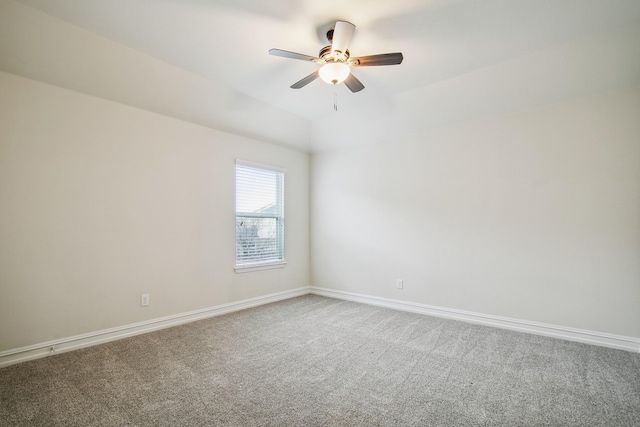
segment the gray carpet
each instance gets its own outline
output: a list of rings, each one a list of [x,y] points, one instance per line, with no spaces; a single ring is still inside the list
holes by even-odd
[[[73,352],[61,354],[0,369],[0,425],[9,426],[473,426],[640,426],[640,354],[581,344],[309,295]]]

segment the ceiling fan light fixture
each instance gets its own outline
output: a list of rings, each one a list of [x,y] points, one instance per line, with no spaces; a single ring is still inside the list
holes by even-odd
[[[319,69],[319,74],[322,80],[330,84],[338,84],[342,82],[349,76],[350,72],[350,67],[343,62],[328,62]]]
[[[403,57],[401,52],[370,55],[352,58],[348,47],[356,26],[346,21],[337,21],[334,27],[326,34],[330,45],[322,47],[317,57],[302,54],[278,49],[270,49],[268,54],[287,58],[301,60],[321,65],[322,67],[290,86],[293,89],[301,89],[319,77],[326,83],[335,85],[344,82],[345,86],[354,94],[366,88],[351,71],[351,67],[358,67],[396,65],[402,63]]]

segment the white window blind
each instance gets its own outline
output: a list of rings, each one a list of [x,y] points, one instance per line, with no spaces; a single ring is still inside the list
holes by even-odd
[[[271,264],[284,261],[284,170],[278,168],[236,160],[236,267]]]

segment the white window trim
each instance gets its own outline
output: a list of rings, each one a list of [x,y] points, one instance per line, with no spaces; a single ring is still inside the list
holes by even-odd
[[[283,254],[283,259],[279,260],[261,262],[241,265],[235,264],[234,270],[236,274],[257,271],[284,268],[287,264],[284,252]],[[286,169],[279,167],[256,162],[239,159],[235,159],[235,164],[238,165],[273,171],[280,173],[286,176]],[[234,212],[235,215],[238,212]]]
[[[248,161],[240,159],[235,160],[236,165],[238,165],[250,167],[278,172],[286,175],[286,169],[271,165],[268,165],[256,162]]]
[[[280,261],[274,261],[244,265],[236,265],[234,269],[236,273],[244,273],[248,272],[266,270],[282,268],[286,267],[287,263],[284,259]]]

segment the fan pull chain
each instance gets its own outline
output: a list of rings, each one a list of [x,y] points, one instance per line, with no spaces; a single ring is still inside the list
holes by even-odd
[[[336,111],[337,113],[338,109],[337,96],[337,91],[334,91],[334,106],[333,104],[334,111]]]

